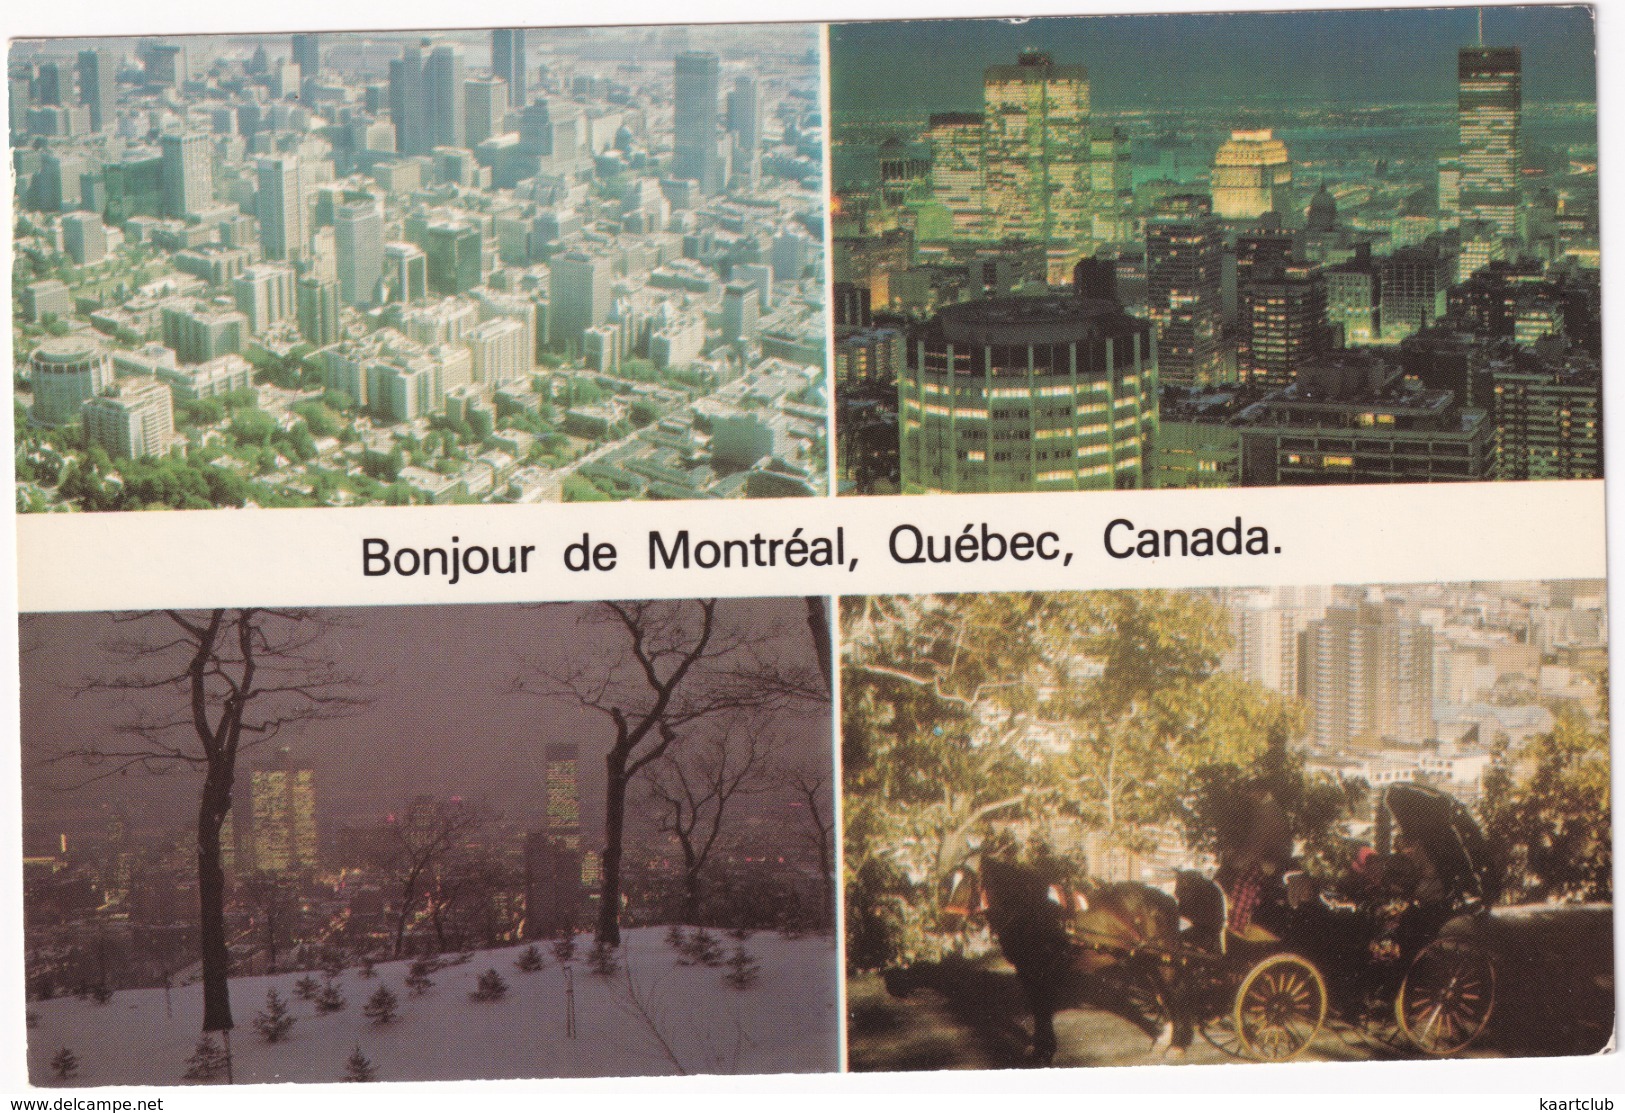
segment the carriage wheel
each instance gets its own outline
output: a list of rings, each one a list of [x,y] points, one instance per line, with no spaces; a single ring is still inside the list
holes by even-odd
[[[1246,1053],[1257,1059],[1268,1061],[1285,1061],[1301,1053],[1318,1033],[1326,1015],[1327,995],[1324,980],[1315,966],[1296,954],[1277,954],[1258,963],[1245,975],[1237,992],[1234,1011],[1235,1035]]]
[[[1227,1013],[1205,1019],[1199,1028],[1204,1039],[1216,1049],[1229,1056],[1239,1059],[1249,1058],[1249,1052],[1238,1036],[1233,1015]]]
[[[1481,1034],[1489,1022],[1495,999],[1495,967],[1488,955],[1464,941],[1445,937],[1434,941],[1417,954],[1402,982],[1395,1003],[1395,1014],[1401,1030],[1418,1049],[1429,1055],[1445,1056],[1461,1052]]]

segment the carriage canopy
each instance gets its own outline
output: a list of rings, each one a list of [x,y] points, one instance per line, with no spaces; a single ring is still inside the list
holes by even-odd
[[[1432,861],[1441,882],[1454,899],[1476,897],[1487,907],[1499,896],[1499,872],[1493,863],[1488,841],[1469,811],[1453,797],[1434,789],[1411,783],[1402,783],[1389,786],[1385,795],[1386,806],[1406,838],[1420,845]]]

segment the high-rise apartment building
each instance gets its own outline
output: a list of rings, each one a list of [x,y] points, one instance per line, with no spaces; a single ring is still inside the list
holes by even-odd
[[[307,216],[299,160],[294,155],[260,158],[257,164],[256,208],[260,226],[261,249],[266,260],[291,261],[305,258],[308,254]]]
[[[1223,238],[1208,197],[1188,194],[1169,197],[1160,202],[1147,224],[1148,309],[1156,329],[1156,361],[1162,383],[1180,386],[1204,386],[1216,383],[1224,376],[1225,361],[1221,345],[1223,316],[1222,297]]]
[[[1015,236],[1045,243],[1053,241],[1072,243],[1089,235],[1090,151],[1090,86],[1085,66],[1056,64],[1048,53],[1024,50],[1014,65],[993,65],[984,71],[983,152],[989,231],[995,237]]]
[[[1376,746],[1385,740],[1412,743],[1427,741],[1433,734],[1433,630],[1404,616],[1396,605],[1365,603],[1354,606],[1330,606],[1320,620],[1310,623],[1300,638],[1299,692],[1310,708],[1309,738],[1320,747]]]
[[[337,281],[312,274],[300,278],[297,285],[297,320],[300,333],[308,342],[318,347],[324,347],[338,342],[340,338],[340,289]]]
[[[1462,47],[1458,53],[1459,210],[1463,220],[1483,220],[1492,223],[1503,237],[1520,236],[1522,151],[1521,142],[1521,51],[1516,47]]]
[[[237,309],[245,315],[250,334],[261,335],[268,330],[295,317],[295,273],[291,267],[271,264],[260,264],[247,268],[233,280],[233,294]]]
[[[492,73],[504,82],[509,106],[518,107],[526,103],[528,96],[525,30],[521,28],[497,28],[491,32],[492,50]]]
[[[675,95],[672,175],[677,178],[695,180],[704,194],[721,193],[726,183],[726,167],[720,146],[719,107],[721,74],[719,57],[713,53],[689,51],[678,54],[675,60]]]
[[[160,455],[168,451],[174,434],[173,401],[170,387],[152,378],[144,376],[120,381],[106,393],[90,399],[83,405],[82,416],[86,436],[90,443],[100,445],[111,457],[134,458]]]
[[[1493,413],[1499,436],[1497,478],[1507,480],[1588,479],[1602,476],[1602,375],[1598,365],[1581,357],[1572,357],[1569,363],[1554,367],[1504,365],[1493,367]]]

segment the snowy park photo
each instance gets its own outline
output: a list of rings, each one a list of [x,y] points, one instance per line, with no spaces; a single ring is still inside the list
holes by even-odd
[[[833,933],[833,819],[828,610],[821,599],[294,610],[268,609],[31,616],[22,618],[26,953],[30,1079],[37,1085],[99,1086],[803,1072],[836,1070],[838,953]]]

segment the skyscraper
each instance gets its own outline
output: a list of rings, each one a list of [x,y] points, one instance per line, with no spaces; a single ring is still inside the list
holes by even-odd
[[[1520,236],[1521,110],[1521,50],[1516,47],[1462,47],[1458,56],[1459,100],[1459,206],[1462,220],[1483,220],[1492,223],[1503,237]]]
[[[1147,224],[1148,309],[1157,328],[1157,361],[1162,382],[1169,385],[1204,386],[1219,381],[1225,364],[1220,346],[1222,315],[1221,275],[1223,242],[1219,223],[1212,213],[1209,198],[1197,195],[1179,195],[1163,199]]]
[[[506,83],[509,106],[516,107],[526,104],[528,89],[527,85],[525,31],[517,28],[511,29],[498,28],[492,31],[492,73]]]
[[[114,119],[114,71],[110,58],[104,50],[88,49],[78,53],[77,64],[80,103],[89,107],[91,131],[99,132],[110,126]]]
[[[461,47],[442,43],[431,50],[425,71],[425,84],[428,96],[428,112],[433,146],[465,147],[466,143],[465,68]]]
[[[291,261],[304,258],[308,250],[305,207],[299,161],[295,156],[264,157],[258,161],[256,203],[262,251],[266,259]]]
[[[340,296],[345,306],[374,305],[383,271],[384,241],[384,220],[379,206],[375,200],[369,198],[340,204],[334,210],[334,228]]]
[[[574,931],[583,900],[583,859],[580,824],[579,747],[568,743],[550,743],[545,746],[545,813],[541,830],[527,834],[525,844],[526,938],[543,938]]]
[[[701,52],[685,52],[677,55],[675,61],[675,99],[673,177],[698,181],[702,193],[715,194],[724,188],[724,168],[719,146],[720,59],[714,54]]]
[[[136,458],[159,455],[168,451],[174,433],[173,402],[170,387],[152,378],[139,376],[120,380],[106,393],[88,400],[81,411],[86,437],[91,443],[100,445],[112,457]]]
[[[292,35],[292,59],[299,69],[301,80],[318,77],[321,64],[321,35],[316,33],[304,33]]]
[[[250,799],[252,819],[251,843],[255,869],[262,872],[285,873],[316,868],[318,849],[314,771],[296,767],[288,750],[283,748],[272,768],[256,770],[252,773]]]
[[[727,98],[727,127],[733,142],[733,172],[735,180],[749,186],[754,184],[759,174],[762,136],[762,116],[757,82],[754,76],[746,74],[738,77]]]
[[[295,274],[291,267],[272,264],[259,264],[248,268],[233,280],[233,294],[237,308],[247,319],[250,332],[257,335],[295,316]]]
[[[984,150],[987,204],[995,237],[1015,236],[1047,243],[1052,240],[1071,243],[1089,235],[1088,198],[1090,190],[1090,89],[1087,69],[1080,65],[1057,65],[1047,52],[1023,51],[1014,65],[995,65],[984,71]]]
[[[168,134],[161,138],[163,193],[165,215],[180,218],[195,214],[212,201],[213,193],[212,151],[209,138],[201,134]]]

